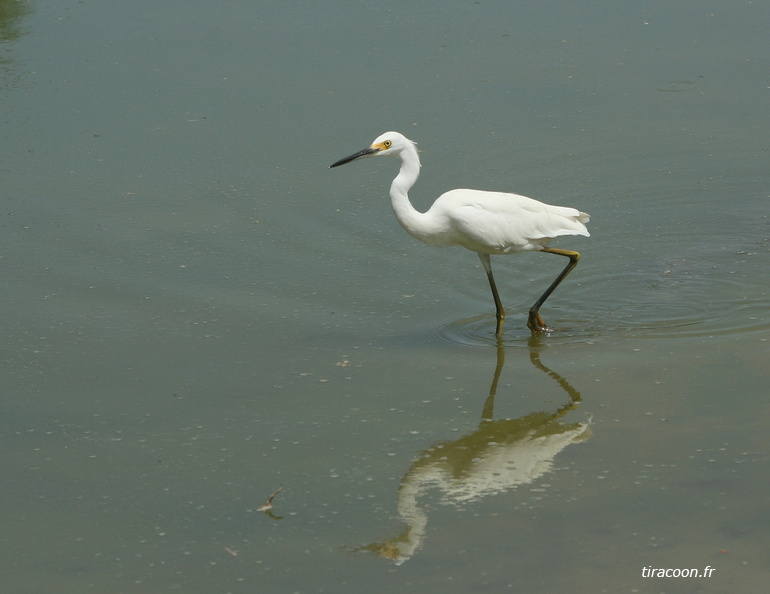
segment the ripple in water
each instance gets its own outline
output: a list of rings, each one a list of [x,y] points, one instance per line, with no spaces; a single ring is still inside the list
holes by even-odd
[[[496,321],[493,313],[448,321],[434,328],[433,333],[438,339],[449,343],[478,348],[498,344],[495,335]],[[551,333],[542,337],[552,344],[583,342],[592,342],[602,335],[595,326],[589,323],[582,324],[575,322],[568,322],[560,321],[559,325],[553,324],[556,329]],[[502,343],[507,347],[531,347],[533,337],[529,329],[526,325],[526,316],[514,315],[512,311],[507,315],[503,332]],[[551,323],[548,317],[545,322]],[[557,318],[553,317],[555,323]]]
[[[658,273],[624,272],[584,277],[579,286],[572,286],[561,299],[569,298],[569,307],[544,307],[540,313],[554,330],[542,339],[553,344],[597,341],[612,338],[705,338],[713,336],[746,335],[770,332],[770,302],[767,291],[757,287],[757,276],[753,271],[725,270],[723,266],[707,265],[704,270],[683,261]],[[485,347],[496,343],[494,311],[476,316],[447,321],[434,329],[434,334],[442,341],[473,347]],[[507,346],[528,346],[532,335],[526,325],[526,306],[520,312],[513,306],[508,306],[502,342]]]

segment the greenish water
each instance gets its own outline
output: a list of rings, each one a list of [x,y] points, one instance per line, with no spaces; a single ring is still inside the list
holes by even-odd
[[[2,374],[3,578],[8,592],[624,592],[761,592],[767,582],[768,366],[770,263],[768,191],[768,8],[760,3],[460,2],[382,3],[22,2],[0,1],[1,199]],[[418,141],[424,168],[411,198],[423,210],[445,190],[459,186],[510,191],[589,212],[592,238],[566,238],[557,245],[582,252],[581,263],[541,310],[555,333],[533,340],[525,326],[527,309],[564,263],[543,253],[495,259],[496,278],[508,313],[502,350],[495,345],[493,307],[483,272],[474,253],[425,247],[406,235],[392,216],[386,194],[397,164],[383,160],[329,170],[327,166],[392,128]],[[710,578],[644,578],[641,569],[714,567]],[[281,486],[268,513],[254,512]]]

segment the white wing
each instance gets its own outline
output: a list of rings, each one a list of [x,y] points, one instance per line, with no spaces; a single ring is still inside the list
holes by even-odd
[[[442,194],[430,210],[444,219],[446,244],[458,244],[474,251],[493,254],[500,254],[540,249],[549,239],[566,235],[590,236],[585,224],[589,221],[589,215],[573,208],[549,205],[530,198],[514,194],[463,189],[458,189]]]

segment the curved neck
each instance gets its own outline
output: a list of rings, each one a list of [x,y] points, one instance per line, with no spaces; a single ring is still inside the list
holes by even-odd
[[[393,181],[390,190],[391,206],[398,221],[409,234],[424,241],[424,233],[427,232],[424,214],[416,210],[409,200],[408,192],[416,181],[419,175],[421,165],[416,148],[410,144],[400,153],[401,165],[399,173]]]

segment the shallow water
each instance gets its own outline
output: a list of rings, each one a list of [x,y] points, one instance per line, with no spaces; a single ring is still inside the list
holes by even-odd
[[[760,3],[544,3],[523,2],[239,4],[0,1],[3,225],[2,461],[3,577],[9,592],[363,592],[499,592],[686,592],[759,591],[767,583],[768,361],[770,266],[766,108],[768,95],[767,8]],[[563,266],[561,259],[535,253],[492,260],[507,313],[504,341],[495,343],[492,300],[476,255],[424,246],[407,236],[392,217],[386,194],[397,163],[379,159],[329,171],[328,166],[392,128],[418,141],[424,168],[412,199],[421,208],[452,187],[509,190],[591,213],[591,238],[566,238],[557,245],[582,252],[580,264],[541,309],[554,333],[533,339],[525,327],[527,309]],[[710,578],[643,578],[643,567],[716,569]],[[281,486],[268,512],[254,512]]]

